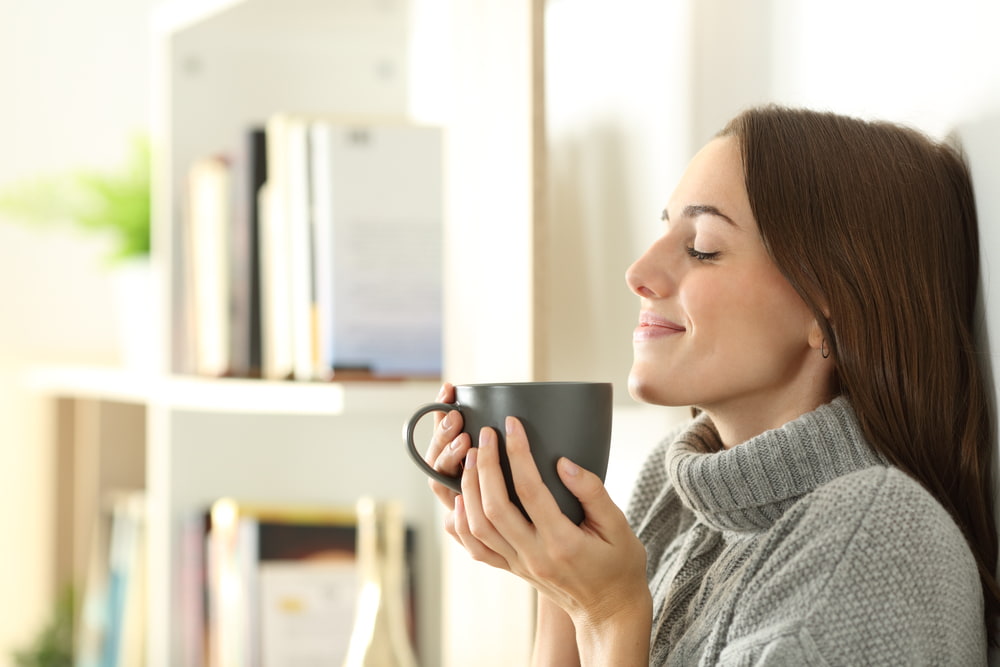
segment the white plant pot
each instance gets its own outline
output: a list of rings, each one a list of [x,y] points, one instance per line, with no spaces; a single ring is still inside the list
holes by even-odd
[[[155,368],[154,301],[154,290],[150,258],[136,258],[119,261],[113,269],[113,283],[117,324],[119,356],[122,364],[127,370],[149,372]]]

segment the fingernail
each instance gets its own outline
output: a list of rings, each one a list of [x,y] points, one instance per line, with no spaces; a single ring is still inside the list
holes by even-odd
[[[477,456],[477,452],[476,448],[471,448],[467,454],[465,462],[465,469],[467,470],[475,467],[476,463]]]
[[[484,428],[480,431],[479,444],[480,447],[486,446],[490,446],[493,441],[494,431],[490,428]]]
[[[577,476],[580,472],[580,467],[565,457],[559,460],[564,472],[568,475],[573,476]]]
[[[446,394],[447,385],[445,384],[443,385],[442,385],[437,396],[437,400],[439,401],[443,400]]]
[[[505,426],[506,434],[510,435],[514,433],[516,428],[516,420],[512,417],[508,416],[505,420]]]
[[[448,413],[444,418],[441,423],[441,427],[446,430],[450,425],[449,421],[450,419],[451,413]]]
[[[450,442],[449,447],[452,450],[456,450],[459,448],[460,440],[460,436],[454,439]]]

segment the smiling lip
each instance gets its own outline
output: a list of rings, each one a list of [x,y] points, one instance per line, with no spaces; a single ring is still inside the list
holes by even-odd
[[[635,330],[633,336],[633,341],[643,341],[655,339],[673,335],[685,332],[686,328],[681,325],[650,312],[641,312],[639,320],[639,324]]]

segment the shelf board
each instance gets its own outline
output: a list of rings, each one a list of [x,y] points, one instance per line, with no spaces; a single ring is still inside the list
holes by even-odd
[[[154,8],[152,15],[152,24],[155,31],[165,34],[182,30],[187,27],[196,25],[207,20],[212,16],[225,11],[243,3],[246,0],[171,0]]]
[[[242,412],[299,415],[324,415],[397,413],[401,410],[411,410],[434,399],[440,382],[429,380],[319,382],[288,382],[227,378],[203,378],[187,376],[165,376],[111,367],[83,366],[43,366],[26,371],[25,384],[35,391],[52,395],[162,406],[170,409],[207,412],[236,413]]]

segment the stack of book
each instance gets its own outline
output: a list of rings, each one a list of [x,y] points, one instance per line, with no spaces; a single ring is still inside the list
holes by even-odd
[[[145,658],[146,586],[146,505],[144,491],[122,491],[110,492],[102,501],[102,511],[96,519],[91,536],[91,547],[79,625],[76,631],[76,664],[80,667],[112,667],[142,664]]]
[[[440,128],[396,122],[354,121],[283,112],[268,119],[263,127],[248,129],[246,147],[237,154],[203,156],[190,165],[179,254],[184,284],[180,287],[175,371],[217,376],[264,377],[270,379],[323,380],[360,373],[372,377],[438,377],[441,369],[442,135]]]
[[[354,508],[289,506],[253,504],[224,498],[216,501],[204,516],[193,518],[185,530],[181,585],[185,624],[182,630],[184,666],[189,667],[320,665],[343,665],[355,623],[362,568],[358,560],[358,515]],[[412,556],[414,543],[412,530],[407,532],[406,576],[408,595],[407,615],[411,642],[414,636]]]

